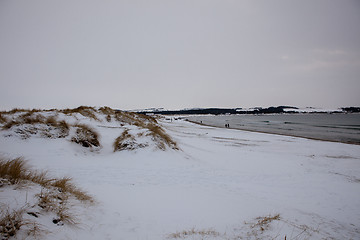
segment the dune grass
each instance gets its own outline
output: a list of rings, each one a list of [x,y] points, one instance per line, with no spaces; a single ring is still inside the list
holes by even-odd
[[[116,138],[114,143],[113,144],[113,148],[114,152],[118,151],[127,150],[131,150],[134,148],[134,144],[135,138],[134,136],[130,134],[128,129],[125,129],[123,133],[118,137]]]
[[[47,174],[40,174],[31,172],[23,158],[16,158],[12,160],[10,160],[0,159],[0,178],[6,179],[12,184],[17,184],[21,182],[22,181],[41,181],[41,179],[40,175],[42,175],[43,176]],[[39,177],[35,177],[35,175],[39,175]]]
[[[73,181],[72,178],[68,177],[64,177],[59,179],[54,179],[50,182],[50,186],[51,186],[55,188],[60,192],[68,193],[75,197],[77,200],[85,202],[92,202],[93,200],[91,196],[90,196],[85,192],[76,187],[76,185],[71,181]]]
[[[61,225],[65,224],[74,225],[78,224],[78,221],[75,215],[71,212],[71,208],[68,201],[70,196],[65,192],[61,192],[57,190],[51,188],[47,188],[42,190],[39,194],[35,195],[38,197],[38,206],[45,212],[50,212],[55,213],[56,217],[52,220],[54,224]]]
[[[178,150],[177,143],[166,133],[164,129],[159,126],[152,123],[142,124],[140,127],[147,130],[146,136],[150,136],[158,149],[162,150],[166,150],[167,146],[175,150]],[[135,136],[130,134],[127,128],[119,137],[114,140],[113,146],[114,152],[125,150],[134,150],[138,148],[142,148],[148,146],[147,144],[137,144]],[[137,137],[142,137],[145,133],[139,133]]]
[[[152,138],[155,142],[158,148],[162,150],[166,150],[166,147],[169,147],[173,149],[178,150],[178,148],[177,144],[166,132],[158,123],[156,119],[154,117],[148,116],[144,114],[140,114],[131,112],[120,112],[120,111],[116,113],[115,117],[118,121],[127,123],[133,125],[134,125],[140,128],[146,129],[149,131],[147,135],[152,137]]]
[[[100,147],[99,135],[94,129],[87,125],[83,124],[70,125],[65,120],[59,121],[57,117],[59,113],[71,116],[75,113],[79,113],[86,117],[97,121],[101,121],[97,116],[103,115],[107,122],[118,121],[122,127],[127,124],[136,126],[147,131],[144,135],[149,136],[155,142],[157,149],[166,150],[168,147],[173,149],[178,150],[177,144],[158,123],[156,118],[144,114],[115,110],[108,107],[102,107],[98,109],[86,106],[81,106],[77,108],[60,110],[55,109],[51,110],[43,110],[43,112],[54,112],[51,114],[43,115],[42,110],[36,109],[31,110],[21,109],[14,109],[8,112],[1,112],[0,118],[3,122],[2,130],[8,130],[16,126],[14,133],[25,139],[37,134],[46,138],[63,138],[68,136],[72,127],[76,128],[75,135],[69,140],[87,148]],[[114,151],[120,151],[125,149],[132,150],[142,147],[148,146],[148,144],[137,144],[135,136],[130,137],[129,132],[125,130],[113,143],[113,147]],[[8,119],[3,116],[7,115],[15,114]]]
[[[75,113],[78,113],[84,116],[85,117],[92,119],[96,121],[100,121],[96,115],[97,110],[93,107],[85,106],[80,106],[80,107],[72,109],[65,109],[58,111],[67,115],[71,115]]]
[[[106,120],[107,122],[111,122],[113,117],[115,117],[115,115],[116,111],[108,107],[104,106],[104,107],[99,108],[98,112],[104,114],[102,115],[106,115]]]
[[[39,114],[35,115],[31,112],[29,112],[22,115],[21,115],[14,120],[12,120],[6,123],[2,128],[5,129],[9,129],[14,126],[26,124],[32,125],[37,124],[46,124],[50,126],[61,127],[69,129],[69,125],[64,121],[57,121],[56,117],[55,116],[43,117],[45,116]]]
[[[99,112],[100,112],[105,115],[113,115],[115,114],[115,110],[112,109],[112,108],[105,106],[100,108],[99,107]]]
[[[5,114],[12,115],[18,113],[31,113],[40,112],[43,110],[37,109],[25,109],[19,108],[15,108],[9,111],[3,111],[0,113]]]
[[[35,115],[31,112],[29,112],[19,116],[14,120],[9,121],[2,126],[2,130],[7,130],[19,126],[25,126],[27,127],[17,129],[16,132],[20,134],[23,138],[27,138],[32,135],[39,133],[43,136],[49,138],[63,138],[69,135],[70,125],[66,121],[62,120],[63,121],[58,121],[55,116],[44,117],[43,115],[37,114]]]
[[[149,122],[152,123],[157,123],[156,119],[150,116],[145,115],[132,112],[119,111],[115,111],[115,116],[114,116],[117,121],[133,125],[137,126],[142,127]]]
[[[94,202],[93,198],[85,192],[76,187],[71,178],[67,177],[59,178],[50,178],[46,171],[37,171],[32,169],[23,158],[8,159],[0,158],[0,179],[5,179],[11,185],[38,184],[42,187],[40,193],[36,194],[37,200],[37,206],[41,208],[43,212],[53,212],[57,217],[53,219],[53,223],[60,225],[64,224],[73,225],[77,223],[77,220],[71,210],[71,206],[68,201],[70,196],[84,204],[90,204]],[[30,206],[26,205],[20,209],[10,209],[3,206],[0,212],[0,236],[4,239],[14,236],[22,227],[26,226],[27,231],[27,235],[35,236],[39,235],[43,231],[36,222],[23,219],[24,214],[28,214],[37,218],[39,213],[34,213],[30,211]]]
[[[203,239],[218,237],[220,236],[220,233],[212,229],[202,229],[200,230],[193,228],[189,230],[185,230],[180,232],[172,233],[167,236],[168,239],[177,239],[192,238],[198,239],[198,238],[195,237],[199,237],[199,239]]]
[[[84,124],[78,124],[74,126],[78,129],[76,131],[76,135],[71,138],[71,141],[81,145],[84,147],[90,148],[95,147],[100,147],[99,136],[99,134],[93,129],[89,126]]]
[[[129,129],[125,129],[123,133],[117,138],[115,140],[113,144],[113,151],[115,152],[125,150],[134,150],[148,146],[149,145],[145,144],[141,143],[142,144],[137,143],[135,136],[130,134],[129,131]]]
[[[145,125],[145,129],[146,127],[149,131],[148,135],[152,136],[153,139],[156,143],[158,148],[162,150],[165,150],[167,146],[175,150],[179,150],[178,149],[177,143],[165,132],[165,130],[158,125],[150,123]]]
[[[0,113],[0,123],[6,123],[7,122],[7,118],[5,116],[4,117],[2,113]]]
[[[29,221],[24,221],[23,216],[25,209],[21,208],[22,209],[17,209],[11,210],[7,208],[2,208],[0,211],[0,235],[3,239],[7,239],[11,237],[14,237],[21,227],[30,223]]]
[[[257,222],[256,223],[251,225],[251,228],[256,228],[260,230],[260,231],[264,231],[269,229],[270,225],[270,223],[276,220],[277,221],[281,220],[280,219],[280,214],[276,214],[274,215],[269,215],[264,217],[260,217],[256,218]]]
[[[12,120],[6,123],[2,128],[3,129],[9,129],[13,127],[14,126],[16,126],[24,124],[31,124],[29,125],[38,124],[44,124],[45,122],[45,117],[41,115],[32,116],[32,112],[28,112],[16,118],[16,120]]]
[[[30,182],[40,185],[45,188],[52,188],[56,189],[60,192],[69,194],[73,196],[80,201],[91,202],[92,198],[85,192],[77,188],[70,177],[56,178],[50,178],[46,171],[38,171],[31,168],[23,158],[19,157],[11,160],[3,158],[0,158],[0,178],[8,180],[12,184],[16,184]]]
[[[173,149],[178,150],[177,144],[166,132],[158,123],[154,117],[148,116],[144,114],[140,114],[132,112],[116,111],[114,117],[119,122],[137,126],[137,127],[148,130],[147,136],[150,136],[156,144],[157,148],[165,151],[168,146]],[[116,139],[113,145],[114,151],[119,151],[123,149],[129,148],[131,144],[125,145],[120,143],[126,139],[129,141],[134,138],[129,136],[128,131],[124,131],[123,134]],[[110,113],[108,110],[104,113]]]

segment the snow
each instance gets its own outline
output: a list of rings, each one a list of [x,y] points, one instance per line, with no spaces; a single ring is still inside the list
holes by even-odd
[[[360,239],[360,146],[347,144],[318,141],[299,138],[201,126],[181,120],[171,121],[162,120],[161,124],[177,142],[180,150],[169,149],[162,151],[151,147],[130,151],[112,152],[112,142],[123,130],[110,123],[90,120],[78,115],[76,120],[88,124],[97,130],[101,137],[101,150],[90,151],[65,139],[47,139],[39,137],[32,137],[25,140],[15,136],[7,137],[9,131],[0,131],[0,155],[11,158],[24,156],[34,168],[49,171],[50,175],[57,177],[68,176],[72,177],[77,185],[95,198],[97,204],[86,206],[75,205],[75,211],[80,224],[74,226],[49,224],[44,217],[41,221],[50,233],[44,235],[43,239],[174,239],[171,234],[191,230],[215,230],[219,235],[190,234],[181,236],[182,239],[254,239],[258,237],[264,239],[280,238],[297,239]],[[15,199],[20,206],[24,201],[24,192],[36,192],[31,187],[16,193],[9,187],[1,187],[0,192],[0,202],[5,203]],[[274,220],[268,229],[262,231],[256,228],[257,217],[273,216],[280,213],[280,221]],[[141,132],[137,127],[125,126],[135,133]]]
[[[296,109],[292,108],[285,108],[284,111],[286,112],[290,112],[307,113],[326,113],[341,112],[345,112],[340,108],[327,108],[311,107],[307,107],[305,108],[300,108]]]

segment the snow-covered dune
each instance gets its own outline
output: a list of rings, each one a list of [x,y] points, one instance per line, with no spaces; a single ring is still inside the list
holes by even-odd
[[[29,125],[19,123],[0,131],[0,154],[3,158],[12,159],[22,156],[36,169],[45,170],[53,177],[70,176],[76,185],[94,198],[95,204],[85,204],[74,201],[72,210],[77,219],[78,225],[66,223],[62,225],[52,223],[52,215],[40,212],[42,216],[37,218],[30,215],[26,218],[39,222],[47,232],[40,238],[47,239],[285,239],[325,239],[360,239],[360,146],[310,140],[298,138],[201,126],[181,120],[170,121],[163,119],[153,120],[136,115],[117,117],[114,112],[96,110],[88,110],[95,116],[79,113],[57,112],[55,122],[66,121],[70,127],[65,137],[50,123],[36,123],[36,131]],[[33,185],[18,191],[13,185],[0,186],[0,202],[15,208],[35,201],[29,199],[36,190]],[[99,146],[84,146],[73,140],[81,123],[98,133]],[[126,131],[131,135],[117,151],[114,145],[114,141]],[[1,114],[8,122],[24,113]],[[53,116],[53,112],[40,112],[45,117]],[[153,133],[160,131],[160,135]]]

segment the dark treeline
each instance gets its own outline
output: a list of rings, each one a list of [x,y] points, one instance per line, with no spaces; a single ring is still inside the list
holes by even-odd
[[[299,113],[296,111],[297,107],[285,106],[277,106],[279,107],[259,108],[255,108],[247,110],[240,108],[208,108],[196,109],[174,110],[163,110],[141,111],[137,112],[143,114],[147,114],[151,113],[153,114],[170,115],[201,115],[210,114],[214,115],[233,114],[268,114],[291,113]],[[332,113],[360,113],[360,107],[345,107],[340,109],[342,110],[331,112]],[[322,113],[327,113],[325,112],[319,112]]]
[[[342,108],[343,111],[351,113],[359,113],[360,111],[360,107],[344,107],[346,108]]]
[[[211,114],[215,115],[226,114],[263,114],[284,113],[284,109],[299,109],[295,107],[283,106],[279,106],[277,107],[261,108],[257,108],[249,110],[243,110],[240,108],[231,109],[221,108],[210,108],[198,109],[176,110],[172,110],[148,111],[138,112],[144,114],[145,114],[149,113],[167,115],[180,115]],[[295,113],[295,111],[286,111],[286,113]]]

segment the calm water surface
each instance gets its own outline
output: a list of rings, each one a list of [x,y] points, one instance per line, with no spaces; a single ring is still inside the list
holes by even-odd
[[[360,144],[360,114],[277,114],[275,115],[229,115],[213,116],[209,115],[201,116],[192,116],[187,118],[191,121],[200,122],[206,125],[218,127],[224,127],[226,123],[232,128],[269,133],[281,134],[323,140],[344,142],[345,143]]]

